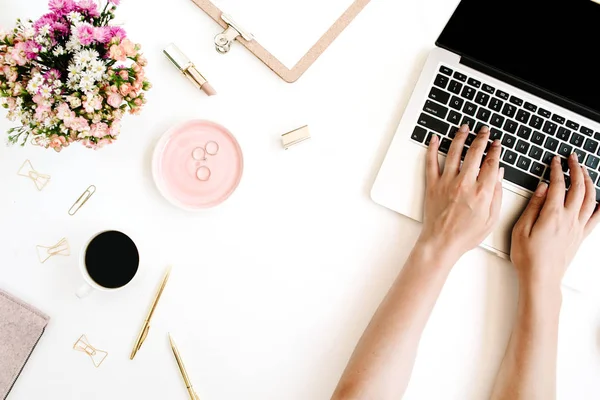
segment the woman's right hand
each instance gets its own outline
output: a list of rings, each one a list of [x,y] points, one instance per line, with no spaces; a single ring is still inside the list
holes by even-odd
[[[513,229],[512,238],[511,258],[517,270],[522,283],[531,283],[558,288],[568,266],[577,252],[582,242],[596,226],[600,219],[600,212],[596,212],[596,190],[586,168],[579,165],[576,155],[572,154],[568,160],[572,185],[565,195],[566,187],[561,165],[558,155],[552,160],[550,184],[541,183],[530,200],[529,204]]]

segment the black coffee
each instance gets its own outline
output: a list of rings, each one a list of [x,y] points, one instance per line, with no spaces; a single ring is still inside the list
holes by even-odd
[[[85,254],[85,265],[88,273],[92,280],[102,287],[109,288],[119,288],[130,282],[136,274],[139,263],[139,254],[136,246],[132,240],[125,234],[117,231],[108,231],[100,234],[93,239],[87,247]]]

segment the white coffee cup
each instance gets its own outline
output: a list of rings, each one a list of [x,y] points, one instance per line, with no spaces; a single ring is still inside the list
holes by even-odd
[[[94,235],[84,244],[80,253],[79,262],[79,268],[85,282],[76,292],[76,296],[81,299],[86,297],[96,290],[107,292],[113,292],[121,289],[127,286],[137,275],[137,271],[139,267],[139,253],[134,241],[127,235],[119,231],[113,230],[105,230]],[[131,243],[127,244],[132,250],[131,245],[132,244],[137,254],[137,261],[136,270],[131,278],[121,286],[112,288],[103,286],[95,281],[90,274],[86,262],[86,257],[89,246],[92,242],[100,237],[104,240],[111,235],[117,236],[120,240],[124,240],[125,236]]]

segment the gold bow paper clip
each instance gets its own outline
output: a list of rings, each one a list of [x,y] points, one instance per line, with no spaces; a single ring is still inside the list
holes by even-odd
[[[26,177],[32,180],[36,186],[37,190],[41,192],[50,180],[51,176],[50,175],[42,174],[35,170],[30,161],[31,160],[26,160],[18,171],[18,175],[21,176]]]
[[[100,366],[108,355],[108,352],[96,349],[90,344],[85,334],[84,334],[76,342],[73,347],[74,350],[83,352],[87,354],[92,360],[96,368],[100,367]]]
[[[58,243],[50,247],[46,246],[38,245],[36,247],[37,252],[39,261],[43,264],[50,258],[55,255],[68,256],[70,255],[70,249],[69,244],[66,238],[62,238]]]

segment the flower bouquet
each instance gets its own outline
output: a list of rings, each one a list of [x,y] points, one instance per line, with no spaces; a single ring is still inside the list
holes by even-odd
[[[34,22],[17,20],[16,27],[10,32],[0,31],[0,105],[8,109],[8,120],[20,122],[21,126],[8,130],[8,144],[19,143],[24,146],[30,136],[33,144],[60,151],[74,142],[81,142],[85,147],[97,149],[113,142],[119,136],[121,119],[127,111],[132,114],[138,114],[146,101],[144,94],[151,86],[145,78],[144,68],[147,62],[140,52],[140,45],[130,41],[122,28],[109,25],[120,0],[109,0],[100,11],[97,3],[93,0],[49,0],[50,12]]]

